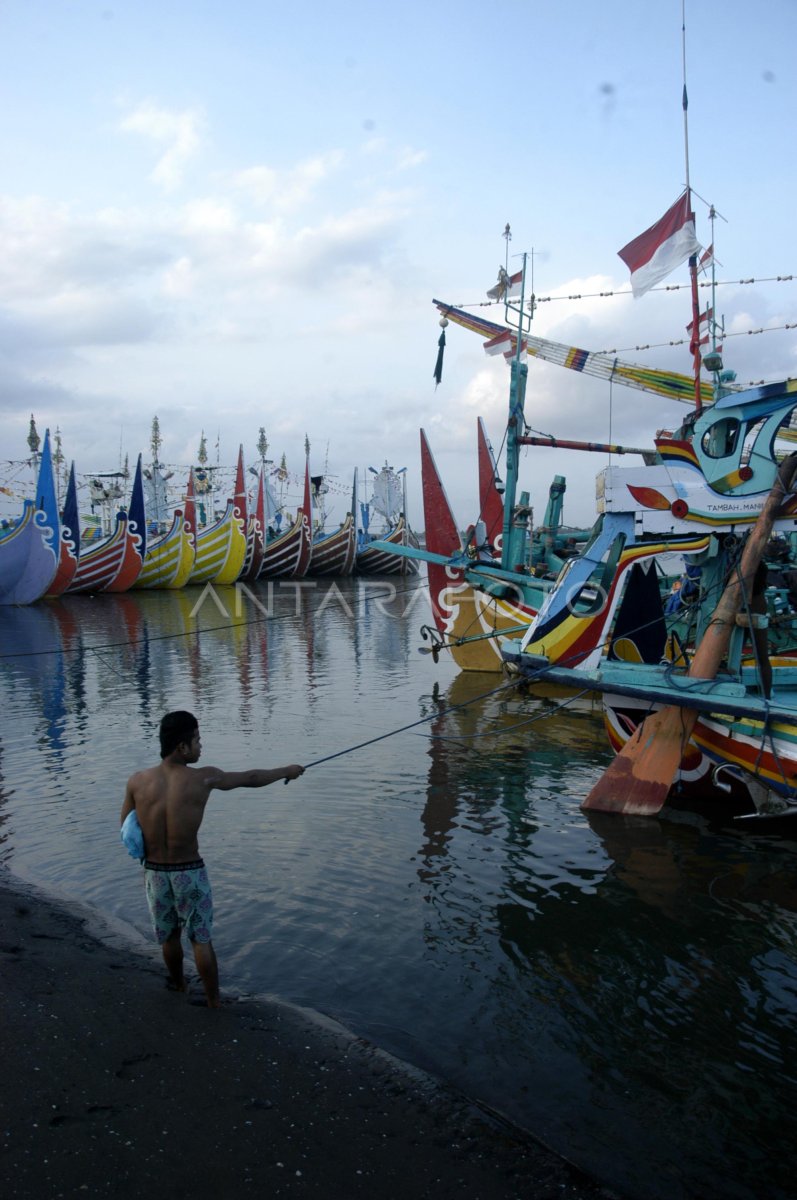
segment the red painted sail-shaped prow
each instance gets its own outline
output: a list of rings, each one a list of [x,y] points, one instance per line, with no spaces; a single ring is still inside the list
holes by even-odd
[[[313,521],[309,469],[309,458],[306,462],[303,504],[301,509],[302,519],[302,539],[299,560],[295,573],[295,577],[300,578],[305,576],[310,564],[312,544],[312,519]]]
[[[482,418],[477,419],[478,439],[478,455],[480,518],[485,524],[487,540],[496,550],[495,557],[500,559],[500,555],[503,532],[504,512],[503,498],[497,487],[497,469],[491,446],[488,439]]]
[[[185,528],[194,545],[196,545],[196,533],[197,529],[196,508],[193,468],[189,468],[189,473],[186,497],[184,505],[184,522]]]
[[[461,539],[451,508],[424,430],[420,430],[421,462],[426,547],[429,552],[448,556],[461,551]],[[445,629],[445,616],[440,606],[439,598],[441,593],[462,578],[462,572],[431,562],[427,562],[430,598],[436,623],[441,632]]]

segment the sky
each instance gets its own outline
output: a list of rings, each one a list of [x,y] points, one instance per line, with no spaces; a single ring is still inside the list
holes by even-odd
[[[485,356],[479,336],[450,325],[441,385],[432,379],[440,330],[433,297],[458,305],[482,305],[506,257],[505,225],[511,225],[510,273],[532,253],[537,308],[533,333],[649,366],[691,370],[684,328],[692,313],[686,289],[633,298],[617,250],[664,214],[686,185],[681,0],[583,0],[376,4],[357,0],[289,6],[269,0],[0,0],[0,481],[22,487],[29,420],[59,433],[79,476],[116,469],[123,455],[148,457],[152,418],[160,419],[161,460],[179,469],[195,462],[203,430],[211,461],[232,468],[240,442],[252,464],[261,425],[272,457],[300,475],[308,435],[313,473],[328,472],[331,523],[346,512],[354,468],[407,467],[409,520],[423,528],[418,429],[426,429],[457,520],[464,526],[477,516],[476,419],[482,416],[497,450],[507,415],[509,371],[503,360]],[[686,0],[689,174],[701,243],[712,241],[709,206],[716,207],[717,310],[726,320],[725,363],[744,384],[797,374],[797,303],[794,281],[775,282],[797,268],[793,230],[796,0]],[[644,446],[683,416],[682,406],[531,360],[526,405],[527,423],[554,436]],[[552,475],[566,476],[565,522],[590,526],[595,517],[594,480],[606,456],[528,448],[520,478],[541,521]],[[480,315],[501,323],[503,307],[478,308]],[[685,265],[667,282],[686,284]]]

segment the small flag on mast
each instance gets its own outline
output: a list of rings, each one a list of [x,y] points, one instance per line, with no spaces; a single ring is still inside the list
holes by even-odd
[[[522,282],[523,274],[522,270],[510,276],[503,267],[499,267],[498,282],[486,292],[489,299],[496,301],[508,299],[520,299],[522,290]]]
[[[699,329],[699,336],[696,345],[704,345],[709,343],[709,324],[713,319],[713,307],[708,307],[704,313],[700,314],[698,323]],[[691,321],[686,327],[687,333],[692,337],[694,328],[694,321]],[[700,328],[706,323],[705,331]]]
[[[486,341],[483,345],[485,352],[489,355],[505,354],[511,351],[513,339],[510,331],[507,330]]]
[[[714,248],[712,243],[704,252],[700,257],[698,261],[698,271],[708,272],[714,264]]]
[[[653,225],[617,252],[631,272],[632,291],[635,297],[643,295],[691,255],[699,252],[701,247],[695,236],[694,215],[691,210],[689,192],[685,191],[678,201]]]

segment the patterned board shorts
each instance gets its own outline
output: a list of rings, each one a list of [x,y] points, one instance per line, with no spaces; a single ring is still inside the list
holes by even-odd
[[[213,918],[212,890],[204,863],[201,859],[193,862],[178,864],[161,864],[144,860],[146,892],[154,932],[159,943],[163,943],[178,929],[184,929],[192,942],[207,943],[211,941]]]

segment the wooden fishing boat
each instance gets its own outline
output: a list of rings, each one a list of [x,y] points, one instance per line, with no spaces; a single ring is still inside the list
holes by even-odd
[[[375,477],[371,501],[360,505],[362,527],[358,530],[355,566],[357,573],[372,575],[393,575],[406,576],[419,574],[420,564],[413,552],[419,550],[419,542],[407,523],[406,468],[397,472],[386,462],[380,471],[368,468]],[[378,536],[370,531],[372,513],[380,514],[384,522],[383,530]]]
[[[330,532],[317,534],[311,545],[311,556],[308,574],[317,577],[343,577],[351,575],[354,568],[356,549],[356,533],[353,515],[348,513],[339,529]]]
[[[493,472],[491,484],[480,474],[485,491],[481,508],[490,523],[492,538],[487,535],[487,523],[477,524],[470,546],[464,546],[424,430],[421,434],[421,457],[426,547],[424,558],[427,568],[430,599],[435,626],[423,626],[422,633],[436,660],[442,649],[448,650],[461,670],[494,672],[501,669],[502,663],[497,635],[519,635],[527,629],[545,594],[545,584],[525,578],[521,588],[505,578],[499,560],[501,532],[497,530],[497,510],[487,497],[492,490],[498,498],[503,526],[503,505],[495,489]]]
[[[195,529],[196,521],[193,476],[190,472],[184,509],[176,509],[173,514],[172,524],[168,532],[148,547],[141,573],[133,585],[134,589],[179,589],[186,585],[193,569],[195,558]]]
[[[190,578],[196,553],[193,546],[193,532],[182,509],[175,509],[172,518],[172,526],[146,552],[142,571],[132,586],[137,589],[150,588],[183,588]]]
[[[306,462],[303,504],[297,511],[296,519],[285,532],[269,537],[266,543],[260,578],[303,578],[307,573],[310,562],[312,545],[311,534],[312,513],[309,468]]]
[[[76,571],[72,581],[66,589],[66,593],[93,592],[123,592],[128,590],[139,576],[146,552],[146,534],[141,455],[138,455],[129,511],[119,510],[114,530],[106,540],[81,552]]]
[[[174,473],[166,470],[159,460],[161,441],[159,422],[157,416],[153,418],[151,438],[152,458],[151,464],[144,472],[144,491],[149,533],[148,544],[141,573],[133,585],[134,589],[180,589],[187,583],[194,565],[196,520],[193,476],[190,471],[184,507],[176,508],[172,514],[171,525],[167,528],[169,508],[167,483]]]
[[[797,810],[797,658],[777,656],[772,660],[771,685],[765,648],[766,624],[752,583],[772,530],[788,533],[797,527],[794,455],[779,469],[774,447],[797,407],[797,380],[730,392],[717,383],[715,404],[694,411],[671,438],[657,439],[657,461],[637,470],[609,466],[599,478],[605,508],[591,545],[566,569],[518,649],[505,644],[503,657],[529,681],[540,678],[603,694],[608,737],[619,756],[587,798],[585,808],[645,815],[657,813],[671,794],[745,804],[763,815]],[[672,637],[654,572],[655,562],[678,548],[700,572],[697,594],[690,606],[692,633],[687,639]],[[553,643],[565,648],[557,666],[546,652]]]
[[[797,658],[777,658],[767,661],[753,630],[765,631],[755,607],[754,581],[772,526],[794,527],[796,507],[797,454],[784,461],[739,557],[739,545],[729,547],[713,534],[711,566],[715,582],[703,589],[700,605],[700,632],[693,655],[685,653],[680,643],[667,647],[663,612],[655,610],[655,589],[648,590],[648,605],[640,607],[638,594],[612,633],[608,654],[594,666],[553,666],[544,657],[506,648],[507,660],[531,683],[536,678],[599,692],[604,699],[606,732],[617,758],[582,803],[585,809],[653,817],[671,797],[717,803],[732,814],[774,817],[797,814]],[[657,629],[659,646],[649,643],[647,653],[640,652],[640,630]],[[630,611],[635,611],[634,626],[629,625]],[[725,584],[717,603],[718,583]]]
[[[311,497],[314,513],[314,525],[308,574],[317,577],[345,577],[353,574],[356,558],[357,536],[355,515],[357,511],[357,472],[355,468],[352,491],[351,508],[337,529],[327,530],[326,525],[327,518],[324,499],[328,489],[323,476],[311,476]]]
[[[253,582],[258,578],[262,567],[265,550],[266,523],[265,518],[265,482],[263,465],[261,463],[256,500],[253,511],[249,514],[246,553],[242,570],[239,577],[242,581]]]
[[[586,531],[563,527],[562,518],[565,480],[557,475],[552,482],[542,524],[526,534],[530,496],[522,492],[519,505],[515,503],[515,480],[510,472],[505,501],[497,487],[497,469],[481,418],[477,424],[479,460],[480,521],[469,528],[463,545],[426,436],[421,432],[421,455],[427,550],[448,561],[427,561],[430,596],[435,625],[421,630],[436,658],[446,648],[462,670],[491,671],[502,670],[500,637],[522,637],[553,586],[551,582],[587,536]]]
[[[403,512],[397,518],[392,528],[379,538],[372,541],[361,541],[356,556],[356,569],[358,573],[369,575],[395,575],[403,577],[417,575],[420,569],[419,562],[413,558],[398,556],[393,552],[395,547],[419,549],[419,543],[407,524]]]
[[[50,584],[47,591],[48,598],[54,598],[64,593],[74,579],[80,555],[80,530],[74,462],[71,465],[64,507],[60,527],[59,561],[55,577]]]
[[[60,546],[60,531],[48,429],[46,433],[38,473],[35,499],[24,501],[22,515],[11,529],[0,532],[0,604],[29,605],[45,595],[55,576],[58,566]]]
[[[243,450],[240,446],[236,473],[235,492],[233,498],[228,501],[225,511],[218,521],[196,534],[196,551],[194,564],[188,582],[193,585],[210,582],[221,584],[233,583],[238,579],[244,564],[246,549],[247,508],[243,468]]]
[[[503,492],[499,490],[497,468],[482,420],[477,421],[479,496],[479,518],[462,539],[425,433],[421,430],[421,458],[426,547],[420,550],[397,548],[392,551],[426,562],[434,626],[424,626],[421,632],[435,658],[447,649],[461,670],[495,672],[503,669],[499,636],[522,637],[552,586],[552,581],[588,532],[564,527],[562,521],[565,480],[558,475],[552,483],[542,524],[530,533],[530,496],[522,491],[518,499],[518,417],[507,426],[507,481]],[[522,415],[527,367],[513,361],[510,388],[510,412]],[[375,547],[387,550],[382,540]]]

